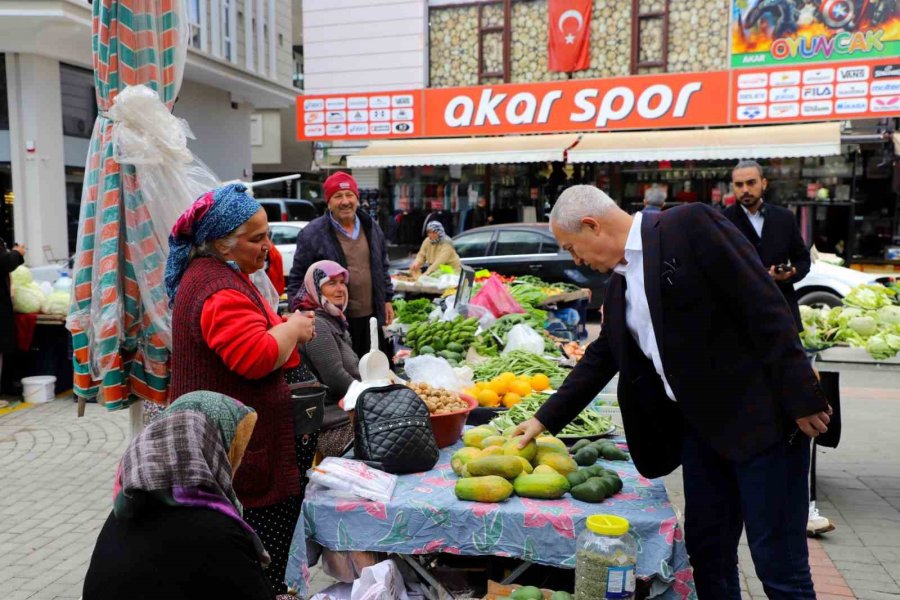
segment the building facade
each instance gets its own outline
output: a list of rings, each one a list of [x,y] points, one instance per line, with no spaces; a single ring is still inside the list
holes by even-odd
[[[888,268],[890,253],[900,249],[900,217],[892,140],[898,112],[885,110],[893,84],[873,81],[873,66],[860,69],[870,83],[842,82],[843,71],[824,67],[790,89],[740,89],[739,71],[767,81],[772,58],[757,52],[760,39],[783,26],[799,32],[795,38],[776,42],[784,66],[797,67],[791,78],[818,66],[817,48],[825,47],[831,59],[886,60],[900,56],[893,40],[869,55],[865,35],[846,23],[827,36],[815,3],[797,1],[792,23],[783,24],[778,12],[754,11],[738,0],[593,0],[589,5],[589,58],[587,67],[563,73],[549,69],[549,32],[563,28],[563,22],[552,23],[548,0],[421,0],[381,10],[367,2],[366,21],[333,29],[325,16],[325,3],[304,2],[304,16],[319,11],[324,26],[316,31],[317,47],[307,47],[306,66],[323,72],[306,94],[361,94],[368,92],[426,89],[430,97],[446,98],[458,92],[477,105],[482,127],[442,128],[443,136],[479,135],[470,143],[460,139],[404,140],[385,142],[333,140],[318,144],[333,166],[347,165],[374,183],[376,175],[383,202],[392,214],[421,220],[429,212],[444,210],[455,215],[456,232],[465,227],[465,212],[483,195],[499,221],[540,220],[563,188],[574,183],[592,183],[605,189],[628,210],[638,210],[645,188],[656,184],[666,191],[669,204],[730,199],[730,170],[738,158],[759,158],[770,180],[768,199],[794,209],[808,242],[853,261],[876,261]],[[707,102],[729,107],[728,127],[710,129],[726,122],[682,126],[681,145],[704,145],[692,132],[712,132],[737,139],[743,126],[793,110],[816,121],[830,121],[828,143],[808,152],[786,151],[764,133],[746,148],[710,147],[685,158],[649,150],[659,138],[651,120],[638,125],[601,123],[589,117],[582,128],[540,129],[541,133],[575,132],[553,157],[530,159],[493,136],[511,134],[493,121],[490,103],[478,102],[482,92],[494,98],[508,120],[512,101],[529,93],[528,85],[560,84],[573,89],[595,88],[594,111],[604,90],[617,85],[640,90],[644,76],[656,77],[654,84],[666,84],[668,74],[694,74],[705,81]],[[590,152],[591,145],[602,147],[601,131],[643,129],[621,139],[629,157],[612,149]],[[435,112],[444,112],[445,105],[431,106],[415,125],[432,124]],[[785,147],[803,145],[797,129],[785,132]],[[896,10],[884,31],[900,23]],[[424,26],[427,37],[420,50],[419,37]],[[419,228],[408,227],[411,237],[419,236]]]
[[[91,7],[87,0],[0,0],[0,183],[4,203],[0,212],[0,235],[8,242],[16,241],[28,245],[27,263],[33,266],[70,256],[74,249],[87,147],[97,110],[91,68]],[[187,0],[191,34],[183,85],[173,113],[187,120],[196,139],[189,141],[190,149],[223,180],[252,177],[251,116],[259,109],[281,109],[294,104],[291,0]]]

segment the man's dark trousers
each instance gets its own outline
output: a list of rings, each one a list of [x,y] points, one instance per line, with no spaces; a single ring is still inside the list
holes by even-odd
[[[682,460],[686,504],[685,515],[686,544],[693,570],[698,597],[702,600],[741,600],[736,550],[745,522],[748,541],[757,574],[771,600],[803,600],[816,598],[810,578],[805,530],[808,507],[808,474],[810,454],[810,440],[801,432],[752,458],[739,462],[724,459],[692,431],[687,430],[683,439]]]

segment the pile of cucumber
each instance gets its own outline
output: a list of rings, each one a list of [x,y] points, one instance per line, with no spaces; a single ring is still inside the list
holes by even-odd
[[[629,460],[628,454],[616,446],[612,441],[605,439],[598,440],[593,442],[583,439],[574,444],[571,449],[575,462],[580,466],[588,466],[592,465],[600,458],[611,461],[625,461]]]
[[[566,474],[570,487],[569,493],[578,500],[590,503],[599,503],[621,491],[623,484],[618,474],[599,465],[595,465]]]
[[[515,590],[508,596],[498,596],[495,600],[544,600],[543,592],[539,588],[532,586],[524,586]],[[572,595],[564,591],[553,591],[549,597],[550,600],[572,600]]]
[[[473,318],[458,317],[452,321],[424,322],[414,325],[408,332],[406,336],[406,343],[413,351],[415,355],[436,355],[446,359],[455,367],[462,363],[469,348],[475,340],[475,333],[478,327],[478,320]]]

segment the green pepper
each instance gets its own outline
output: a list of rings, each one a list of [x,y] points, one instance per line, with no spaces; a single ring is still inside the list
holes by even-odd
[[[587,466],[594,465],[597,461],[599,454],[596,448],[588,446],[582,448],[575,453],[574,459],[577,464],[581,466]]]
[[[577,442],[571,447],[571,451],[573,454],[576,453],[583,448],[591,444],[590,440],[586,439],[582,439]]]
[[[573,497],[584,502],[595,503],[600,503],[612,493],[612,484],[601,477],[592,477],[585,482],[570,489],[570,491]]]

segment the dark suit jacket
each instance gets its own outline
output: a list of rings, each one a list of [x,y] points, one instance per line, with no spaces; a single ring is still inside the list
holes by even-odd
[[[764,203],[761,208],[764,218],[762,237],[757,234],[745,212],[738,202],[726,209],[723,214],[733,223],[755,247],[764,267],[768,270],[770,266],[789,263],[797,269],[797,274],[786,282],[775,282],[788,303],[798,329],[802,330],[797,294],[792,285],[802,279],[809,273],[811,261],[809,251],[802,238],[793,213],[785,208]]]
[[[753,456],[793,433],[795,419],[825,410],[828,405],[799,341],[798,333],[784,298],[760,262],[753,246],[718,211],[700,203],[643,215],[642,228],[645,284],[652,321],[666,376],[678,401],[669,400],[650,360],[640,351],[625,322],[625,278],[613,273],[605,299],[602,332],[554,396],[538,412],[536,418],[555,434],[578,414],[619,371],[618,397],[630,451],[638,470],[648,478],[668,474],[680,464],[683,427],[689,427],[723,456],[736,462]]]

